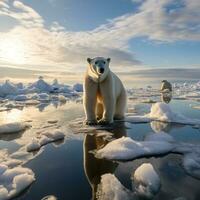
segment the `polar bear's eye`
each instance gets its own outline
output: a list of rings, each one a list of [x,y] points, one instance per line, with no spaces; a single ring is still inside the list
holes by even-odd
[[[105,60],[104,62],[103,60],[103,64],[106,64]]]
[[[96,61],[95,64],[96,66],[98,63],[98,61]]]

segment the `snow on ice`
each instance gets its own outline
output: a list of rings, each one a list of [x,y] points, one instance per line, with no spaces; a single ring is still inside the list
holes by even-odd
[[[30,127],[31,126],[27,123],[23,122],[15,122],[11,123],[8,123],[0,125],[0,134],[5,134],[14,133],[18,132],[23,131]]]
[[[0,164],[0,184],[1,182],[0,189],[0,200],[5,200],[13,198],[15,196],[21,192],[29,186],[35,179],[34,173],[33,173],[31,169],[26,168],[19,166],[12,168],[4,164]]]
[[[164,122],[170,122],[184,124],[193,125],[200,124],[200,119],[195,119],[189,118],[179,113],[173,112],[168,104],[162,102],[158,102],[154,104],[152,104],[150,113],[147,114],[142,116],[137,116],[135,115],[131,116],[127,116],[124,121],[136,123],[141,122],[159,121]]]
[[[50,94],[64,94],[64,96],[76,96],[79,94],[76,92],[83,92],[83,85],[78,83],[72,86],[67,85],[58,83],[58,81],[54,80],[52,84],[46,82],[42,76],[40,76],[36,82],[25,85],[22,83],[15,84],[7,80],[4,83],[0,84],[0,97],[2,98],[6,98],[17,101],[25,101],[29,99],[34,99],[38,100],[41,99],[45,100],[50,99]],[[62,96],[61,99],[63,99]],[[31,96],[32,93],[32,98]]]
[[[98,196],[98,200],[128,200],[133,199],[133,193],[122,185],[118,179],[112,174],[105,174],[101,176],[101,182],[98,186],[97,192]]]
[[[123,137],[112,141],[102,148],[95,152],[96,157],[101,158],[106,158],[106,159],[123,161],[130,160],[141,157],[154,156],[171,153],[178,153],[183,155],[183,166],[186,172],[190,175],[200,180],[200,146],[198,145],[186,143],[178,143],[174,141],[173,137],[163,132],[155,133],[146,137],[144,141],[139,142],[132,139],[128,137]]]
[[[33,138],[31,142],[28,144],[27,144],[26,148],[28,152],[39,150],[41,147],[51,142],[53,142],[59,140],[64,139],[65,135],[62,131],[58,130],[53,130],[49,131],[41,132],[40,137],[38,138]]]

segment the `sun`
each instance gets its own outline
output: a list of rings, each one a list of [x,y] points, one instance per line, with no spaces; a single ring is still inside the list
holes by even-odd
[[[3,38],[5,39],[1,40],[0,47],[0,59],[6,62],[12,63],[15,64],[24,64],[26,60],[25,51],[25,45],[22,40],[18,39],[20,38],[11,37],[9,38]]]

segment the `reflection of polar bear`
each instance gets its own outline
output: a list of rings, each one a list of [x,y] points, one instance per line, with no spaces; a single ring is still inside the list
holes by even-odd
[[[97,124],[97,120],[100,119],[99,124],[105,124],[112,123],[114,119],[122,119],[124,116],[126,105],[126,93],[121,81],[113,72],[111,72],[109,68],[110,58],[106,59],[102,57],[97,57],[93,59],[89,58],[87,60],[89,64],[85,77],[84,88],[84,96],[83,101],[86,117],[86,124],[93,125]]]
[[[171,92],[172,91],[172,87],[171,83],[166,80],[163,80],[162,83],[161,87],[161,91],[170,91]]]

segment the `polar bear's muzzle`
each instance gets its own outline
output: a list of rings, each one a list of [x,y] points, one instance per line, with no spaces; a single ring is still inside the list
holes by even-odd
[[[104,68],[100,67],[99,69],[98,67],[98,72],[101,74],[105,73],[104,72]]]
[[[105,71],[105,68],[102,66],[97,66],[96,69],[96,71],[98,75],[102,75]]]

